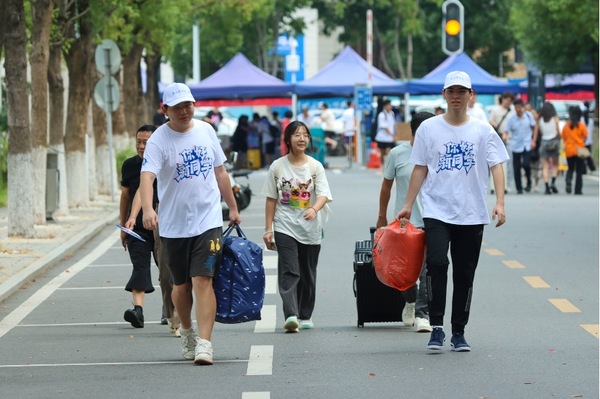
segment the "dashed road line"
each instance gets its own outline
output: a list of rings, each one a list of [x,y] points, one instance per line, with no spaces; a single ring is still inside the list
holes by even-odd
[[[488,254],[492,256],[500,256],[504,255],[504,253],[497,249],[491,248],[489,249],[484,249],[484,251]]]
[[[503,260],[502,263],[511,269],[524,269],[525,267],[523,264],[516,260]]]
[[[570,300],[557,298],[558,299],[548,299],[548,301],[554,305],[557,309],[564,313],[579,313],[582,311],[569,301]]]
[[[270,392],[243,392],[242,395],[242,399],[270,399]]]
[[[255,326],[254,333],[271,333],[275,332],[276,324],[276,305],[263,305],[261,312],[261,320],[255,321]]]
[[[597,324],[581,324],[580,326],[585,330],[597,338],[599,338],[599,325]]]
[[[523,279],[533,288],[550,288],[550,285],[545,282],[541,277],[537,276],[523,276]]]
[[[273,363],[273,345],[252,345],[250,350],[250,354],[247,369],[246,375],[272,375]]]

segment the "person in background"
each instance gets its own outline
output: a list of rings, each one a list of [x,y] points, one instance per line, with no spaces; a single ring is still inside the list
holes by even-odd
[[[551,102],[546,101],[542,106],[534,133],[534,142],[541,136],[540,155],[542,162],[542,178],[545,183],[545,195],[555,194],[559,192],[556,186],[556,179],[558,175],[559,167],[559,157],[561,140],[560,135],[559,122],[559,118],[554,107]]]
[[[499,100],[499,104],[494,107],[490,113],[489,122],[504,142],[508,153],[510,154],[511,150],[509,137],[503,135],[506,130],[506,124],[509,118],[514,115],[514,111],[511,107],[515,97],[513,93],[509,91],[502,93],[502,94]],[[504,174],[505,192],[509,193],[508,185],[510,180],[513,176],[512,163],[503,163],[502,165]],[[492,186],[492,179],[490,175],[490,186]]]
[[[574,172],[575,174],[575,183],[574,194],[578,195],[582,195],[583,178],[582,178],[585,168],[585,159],[578,156],[578,149],[585,148],[585,144],[588,133],[585,123],[581,121],[582,115],[582,110],[577,106],[573,106],[569,108],[569,119],[563,128],[561,135],[565,145],[565,154],[567,159],[568,169],[566,175],[566,192],[570,194],[572,191],[572,182]]]
[[[140,191],[142,204],[144,229],[155,230],[159,227],[162,249],[173,280],[173,299],[181,324],[181,352],[184,358],[200,365],[213,365],[213,349],[211,340],[216,314],[216,300],[212,282],[220,266],[222,251],[223,220],[221,198],[229,208],[230,225],[242,223],[224,163],[226,158],[214,131],[208,123],[193,118],[194,110],[194,99],[187,85],[179,83],[168,85],[163,94],[163,107],[170,120],[155,131],[148,141],[142,165]],[[154,210],[152,201],[155,180],[160,201],[158,213]],[[192,308],[197,322],[198,332],[193,329]]]
[[[488,118],[485,112],[481,106],[477,103],[477,94],[474,90],[473,92],[473,96],[469,103],[468,107],[467,112],[468,115],[486,122],[488,122]]]
[[[283,304],[283,310],[285,321],[283,326],[286,333],[298,332],[298,329],[314,329],[312,318],[316,296],[316,285],[317,269],[322,237],[322,210],[332,198],[323,165],[306,153],[313,148],[309,127],[300,121],[292,121],[284,130],[284,138],[289,154],[274,161],[270,167],[262,191],[266,195],[265,216],[265,231],[263,239],[267,249],[278,251],[278,285]],[[290,195],[295,191],[299,195]]]
[[[410,219],[415,201],[419,193],[422,202],[426,241],[426,263],[429,301],[428,306],[432,331],[427,348],[433,350],[443,350],[445,335],[443,327],[446,304],[449,252],[452,258],[453,287],[451,324],[452,328],[451,347],[453,351],[470,351],[471,349],[464,336],[465,328],[469,320],[474,278],[479,258],[485,224],[491,223],[487,208],[487,192],[488,172],[491,172],[496,190],[496,201],[492,211],[492,219],[498,218],[496,227],[503,225],[506,220],[504,201],[502,164],[510,158],[499,136],[489,124],[468,116],[466,112],[472,93],[471,79],[466,72],[454,71],[447,74],[442,92],[448,106],[447,113],[423,121],[416,133],[410,160],[414,165],[405,202],[396,219]]]
[[[153,126],[158,127],[167,122],[167,118],[163,111],[161,106],[159,105],[153,117]]]
[[[443,107],[439,106],[437,106],[434,111],[435,113],[435,115],[440,115],[445,113],[445,111]]]
[[[156,129],[155,125],[142,125],[136,133],[136,155],[124,161],[121,170],[121,190],[119,214],[120,224],[132,230],[143,238],[144,242],[121,231],[121,242],[124,248],[129,254],[133,267],[132,274],[124,289],[132,293],[133,308],[125,311],[124,319],[136,328],[144,328],[144,317],[143,310],[145,294],[155,292],[151,277],[151,257],[153,256],[156,264],[159,269],[159,277],[163,300],[163,310],[161,319],[168,318],[171,324],[172,332],[176,333],[178,326],[178,322],[173,314],[174,307],[170,298],[172,289],[168,269],[160,260],[160,241],[156,240],[152,232],[143,227],[142,216],[139,212],[139,203],[137,210],[133,205],[140,183],[140,174],[147,141]],[[158,199],[155,195],[152,202],[155,208],[158,203]]]
[[[301,109],[301,113],[297,116],[297,120],[304,123],[306,125],[310,127],[311,127],[313,122],[311,117],[309,113],[308,107],[305,104]],[[282,133],[285,129],[286,128],[282,126]],[[290,121],[293,116],[294,115],[290,116]]]
[[[274,146],[273,159],[278,158],[281,151],[280,146],[282,133],[282,122],[279,117],[279,112],[273,110],[272,114],[272,118],[270,122],[270,127],[271,131],[274,141]]]
[[[271,123],[266,116],[262,116],[259,121],[257,125],[261,140],[262,160],[262,164],[267,167],[271,164],[274,155],[275,147],[275,136],[272,127]]]
[[[383,103],[383,108],[377,117],[377,132],[375,138],[377,145],[381,152],[381,161],[383,166],[385,163],[385,159],[391,150],[395,145],[395,129],[396,123],[395,116],[392,110],[391,100],[387,99]]]
[[[327,147],[332,154],[335,154],[336,149],[338,144],[335,139],[336,135],[335,130],[335,116],[326,103],[321,103],[321,111],[320,118],[322,122],[323,128],[325,146]]]
[[[231,139],[230,146],[230,150],[237,152],[237,168],[245,168],[247,159],[246,155],[248,148],[248,135],[251,129],[249,123],[249,119],[248,115],[241,115],[238,119],[238,123],[234,132]]]
[[[344,127],[344,141],[346,149],[346,152],[349,162],[352,162],[354,155],[354,139],[356,132],[356,123],[354,111],[354,105],[352,101],[348,99],[347,103],[347,107],[344,111],[342,115],[342,120]]]
[[[429,112],[420,112],[415,114],[410,123],[412,135],[410,142],[402,142],[391,150],[384,168],[384,175],[379,198],[379,211],[376,228],[387,226],[387,210],[393,184],[396,180],[396,194],[394,215],[398,214],[405,201],[413,168],[413,164],[409,162],[415,135],[418,128],[423,121],[435,115]],[[415,325],[417,332],[431,332],[427,304],[426,267],[423,267],[418,284],[407,290],[401,292],[405,302],[402,319],[405,326]],[[421,202],[417,200],[413,206],[410,221],[414,226],[422,229],[424,225],[421,213]]]
[[[525,111],[530,113],[533,117],[536,122],[533,132],[533,141],[535,142],[535,146],[532,145],[531,154],[531,177],[533,181],[533,192],[539,192],[539,182],[541,179],[542,162],[541,159],[541,135],[537,134],[539,115],[538,111],[528,102],[524,104]]]
[[[532,187],[531,172],[531,149],[536,147],[533,138],[533,130],[536,124],[535,118],[530,113],[525,111],[523,101],[517,98],[513,103],[515,114],[510,118],[505,126],[506,131],[504,132],[505,136],[510,137],[513,159],[513,166],[515,185],[518,194],[523,194],[523,190],[530,193]],[[526,179],[526,185],[523,189],[522,182],[522,169],[524,170]]]
[[[284,114],[284,117],[281,124],[281,132],[283,132],[292,121],[293,116],[293,112],[290,110],[286,110]],[[284,139],[284,135],[280,133],[280,152],[281,156],[285,156],[288,152],[288,149]]]
[[[592,111],[590,109],[590,104],[589,100],[584,102],[585,109],[583,112],[583,118],[586,125],[588,131],[588,135],[586,141],[586,146],[592,155],[593,136],[594,128],[595,128],[593,115],[591,115]],[[590,171],[596,171],[596,166],[594,160],[592,156],[585,158],[585,163],[587,167]]]

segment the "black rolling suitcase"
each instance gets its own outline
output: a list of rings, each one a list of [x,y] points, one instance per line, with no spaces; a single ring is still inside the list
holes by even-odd
[[[364,327],[364,323],[385,322],[398,322],[402,321],[402,313],[405,302],[400,291],[387,286],[380,282],[375,273],[372,262],[372,257],[371,253],[374,233],[376,229],[372,226],[371,231],[371,240],[361,240],[356,242],[354,254],[354,275],[353,284],[354,294],[356,298],[358,317],[357,323],[358,327]]]

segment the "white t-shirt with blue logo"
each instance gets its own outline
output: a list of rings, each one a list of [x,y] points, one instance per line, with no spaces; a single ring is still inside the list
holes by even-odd
[[[491,166],[508,161],[509,157],[502,141],[490,124],[473,118],[461,126],[452,126],[444,120],[443,115],[426,119],[420,126],[416,134],[410,161],[416,165],[427,166],[428,172],[420,191],[422,204],[423,218],[433,218],[447,223],[461,225],[490,224],[490,217],[487,209],[488,175]]]
[[[221,201],[221,196],[214,171],[215,167],[222,166],[226,158],[213,128],[206,122],[193,119],[194,125],[192,129],[184,133],[177,132],[169,128],[167,124],[161,125],[151,136],[147,143],[141,172],[150,172],[156,175],[159,204],[158,214],[160,236],[170,238],[187,238],[197,236],[212,228],[222,227],[223,223]]]

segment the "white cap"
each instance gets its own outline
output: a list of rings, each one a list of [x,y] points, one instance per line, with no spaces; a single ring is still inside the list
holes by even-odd
[[[166,88],[163,93],[163,104],[170,106],[174,106],[180,103],[185,102],[196,102],[188,86],[182,83],[173,83]]]
[[[454,71],[447,74],[444,83],[444,90],[450,87],[455,85],[464,87],[468,89],[472,88],[471,84],[471,80],[468,74],[464,72],[460,71]]]

